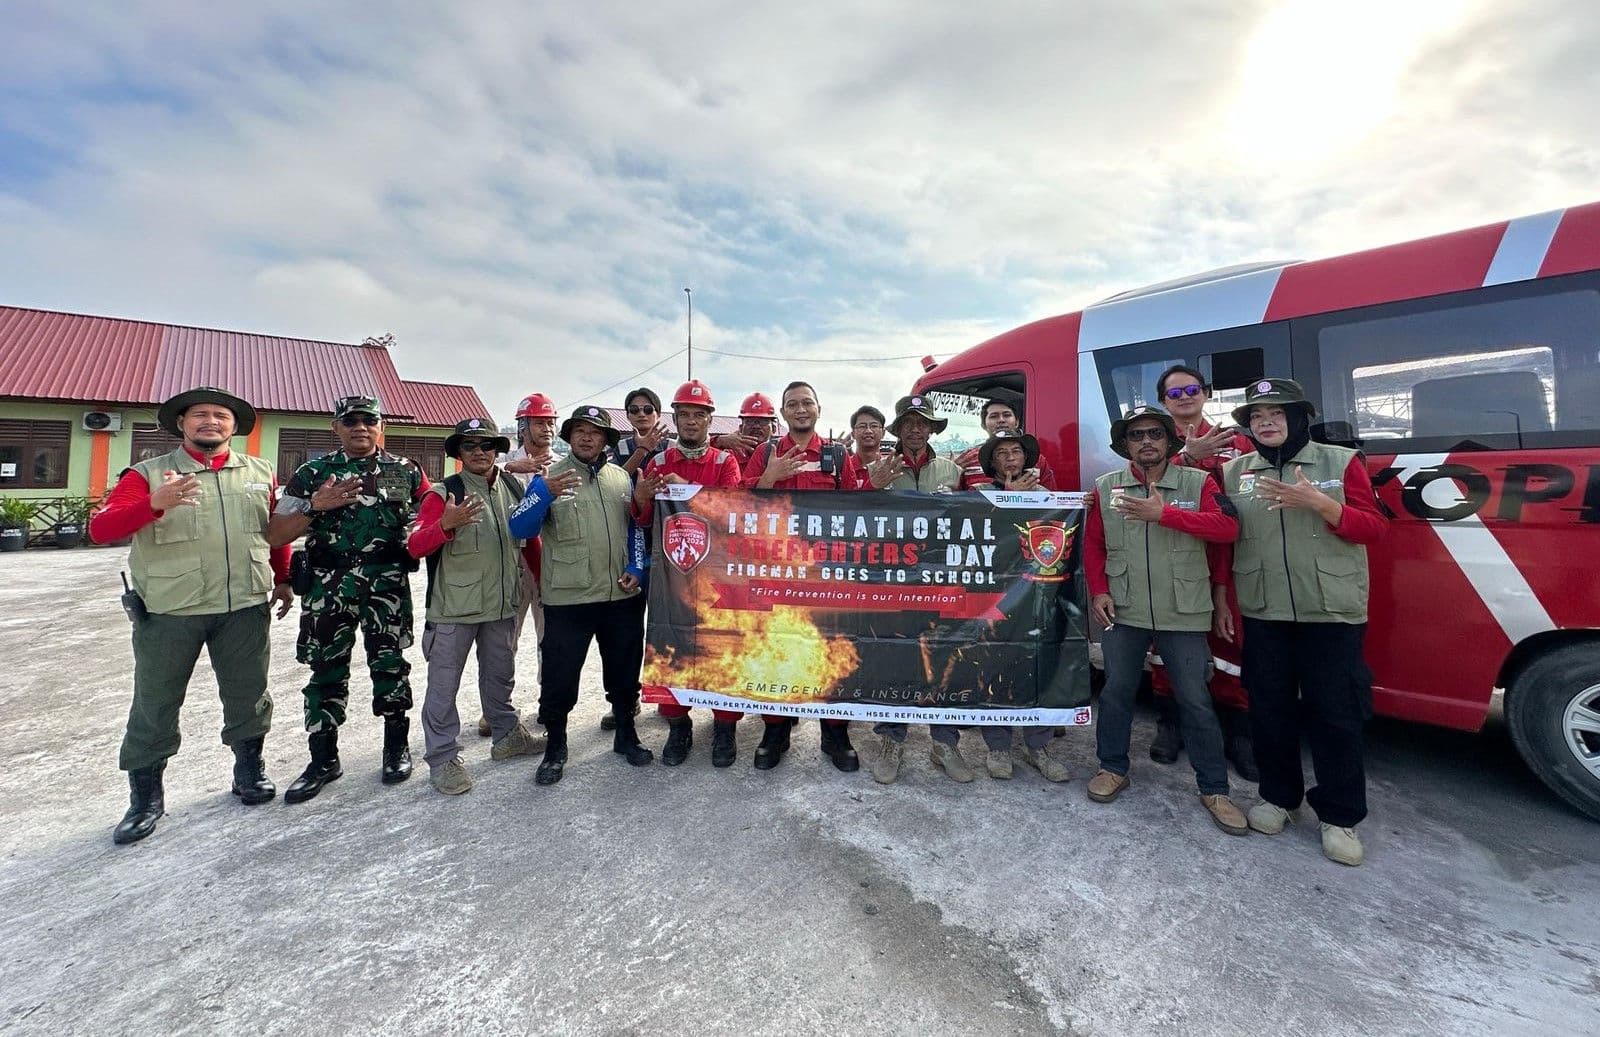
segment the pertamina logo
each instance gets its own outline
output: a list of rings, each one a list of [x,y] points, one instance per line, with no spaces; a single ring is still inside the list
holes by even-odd
[[[1027,579],[1039,582],[1061,582],[1067,578],[1064,572],[1076,527],[1068,528],[1065,522],[1052,520],[1031,520],[1024,526],[1015,526],[1020,535],[1021,547],[1024,558],[1036,565],[1036,572],[1024,574]]]
[[[681,572],[687,574],[705,559],[709,551],[710,536],[708,523],[696,514],[680,513],[666,518],[663,529],[663,551],[669,563]]]

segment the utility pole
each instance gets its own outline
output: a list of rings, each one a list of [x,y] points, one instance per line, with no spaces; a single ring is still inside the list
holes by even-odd
[[[692,292],[690,287],[683,288],[688,303],[687,322],[687,379],[692,381]]]

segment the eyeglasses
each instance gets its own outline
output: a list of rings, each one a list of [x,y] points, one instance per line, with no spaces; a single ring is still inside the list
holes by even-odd
[[[1205,392],[1204,387],[1198,384],[1191,384],[1187,386],[1167,388],[1164,393],[1165,398],[1169,400],[1176,400],[1186,397],[1192,398]]]
[[[460,450],[463,452],[498,452],[496,444],[490,441],[482,440],[463,440],[460,444]]]
[[[634,415],[651,415],[656,413],[655,407],[648,405],[634,405],[627,407],[627,413]]]
[[[877,422],[861,422],[854,425],[853,429],[857,431],[881,431],[886,427],[882,424]]]
[[[381,423],[381,419],[373,414],[356,413],[346,415],[340,418],[341,424],[347,428],[354,428],[360,425],[375,427]]]
[[[1158,442],[1167,438],[1166,430],[1157,426],[1149,428],[1131,429],[1126,431],[1125,436],[1129,441],[1139,441],[1146,440]]]

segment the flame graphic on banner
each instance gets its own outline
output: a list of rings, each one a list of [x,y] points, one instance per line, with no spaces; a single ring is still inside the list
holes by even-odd
[[[696,610],[702,624],[716,629],[705,634],[696,656],[680,660],[671,648],[661,654],[647,647],[643,683],[719,692],[754,699],[795,699],[797,695],[763,693],[750,687],[751,683],[817,689],[820,698],[855,670],[861,660],[854,644],[846,637],[827,638],[802,609],[778,606],[767,612],[713,610],[701,604]]]

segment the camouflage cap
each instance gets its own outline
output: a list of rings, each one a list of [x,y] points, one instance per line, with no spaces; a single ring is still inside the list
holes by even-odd
[[[374,395],[358,394],[339,398],[335,402],[333,410],[333,419],[339,419],[354,413],[367,413],[379,418],[384,417],[379,398]]]

